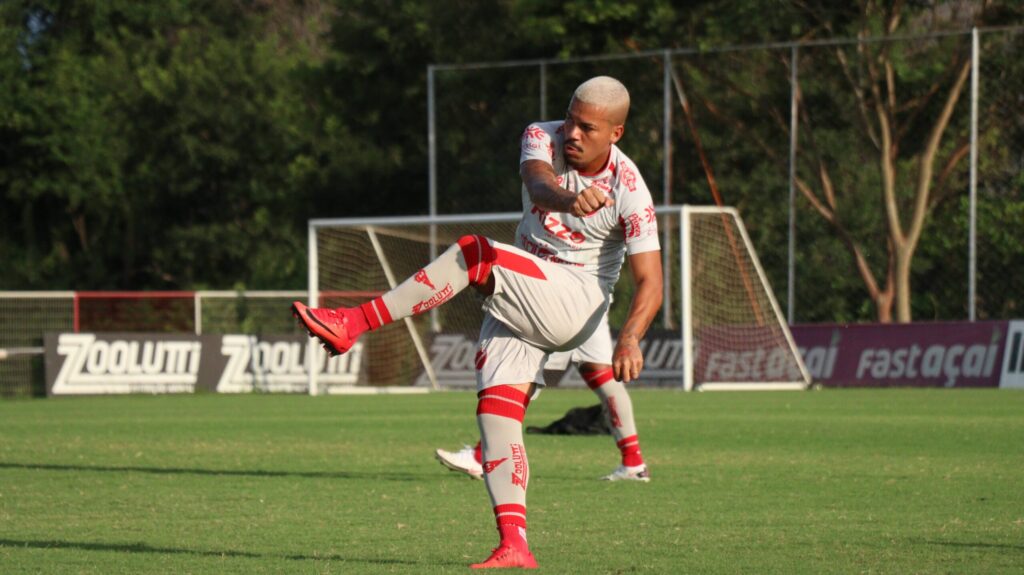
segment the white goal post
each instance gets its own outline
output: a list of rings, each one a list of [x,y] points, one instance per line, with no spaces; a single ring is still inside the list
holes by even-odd
[[[736,389],[804,389],[811,381],[737,212],[732,208],[661,206],[656,209],[662,240],[665,286],[663,317],[651,328],[679,351],[674,386],[687,390]],[[308,304],[317,307],[352,306],[379,295],[413,274],[464,234],[478,234],[513,245],[520,212],[463,215],[314,219],[308,224]],[[357,343],[361,372],[359,385],[371,388],[473,388],[475,343],[482,317],[480,297],[472,290],[467,290],[428,314],[385,326]],[[629,307],[632,289],[629,272],[623,272],[610,313],[613,332]],[[322,361],[323,350],[311,339],[307,361]],[[318,387],[316,370],[310,369],[310,394],[333,392]]]

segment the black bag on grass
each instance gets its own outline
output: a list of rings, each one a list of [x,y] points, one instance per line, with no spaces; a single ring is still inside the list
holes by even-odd
[[[612,434],[608,426],[602,405],[598,404],[593,406],[572,408],[561,418],[543,427],[530,426],[526,428],[526,433],[533,433],[563,435],[581,435]]]

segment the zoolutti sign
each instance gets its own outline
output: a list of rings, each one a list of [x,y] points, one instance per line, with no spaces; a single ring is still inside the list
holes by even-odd
[[[305,336],[196,335],[153,333],[51,333],[44,336],[47,395],[82,395],[148,393],[190,393],[201,390],[229,393],[244,393],[254,391],[301,393],[308,391],[307,351],[309,347]],[[354,385],[361,377],[363,347],[358,343],[348,354],[331,358],[319,352],[318,383],[323,386]]]
[[[989,322],[948,322],[904,324],[800,325],[791,328],[794,339],[813,380],[826,386],[841,387],[981,387],[1024,388],[1024,321],[993,321]],[[635,385],[646,387],[673,387],[682,385],[683,356],[679,332],[651,330],[641,344],[645,357],[644,371]],[[429,347],[435,373],[449,387],[475,387],[475,340],[464,334],[435,335]],[[759,374],[768,379],[775,378],[773,366],[774,349],[757,349],[756,343],[739,350],[728,351],[716,350],[697,357],[698,378],[723,375],[716,372],[727,368],[737,373]],[[570,366],[549,364],[545,374],[547,383],[561,387],[586,387],[576,370]],[[430,385],[426,375],[422,373],[416,385]],[[781,376],[792,376],[786,369]]]

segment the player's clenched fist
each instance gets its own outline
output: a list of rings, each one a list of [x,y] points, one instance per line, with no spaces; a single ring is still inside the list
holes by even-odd
[[[606,196],[604,192],[599,188],[591,186],[580,192],[576,197],[570,212],[574,217],[584,217],[604,207],[609,207],[614,204],[614,200]]]

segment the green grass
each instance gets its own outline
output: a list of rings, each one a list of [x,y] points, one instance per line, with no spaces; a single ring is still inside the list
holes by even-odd
[[[0,573],[467,573],[466,564],[485,558],[497,539],[484,485],[443,469],[431,458],[434,447],[452,448],[475,440],[474,397],[466,392],[429,395],[313,398],[288,396],[177,396],[0,401]],[[528,504],[531,545],[544,573],[1024,573],[1024,393],[994,390],[836,390],[808,392],[686,394],[663,391],[635,391],[633,397],[645,454],[655,477],[650,485],[596,482],[618,462],[611,437],[526,436],[532,472]],[[526,424],[546,424],[572,407],[596,402],[590,392],[551,390],[531,406]]]

